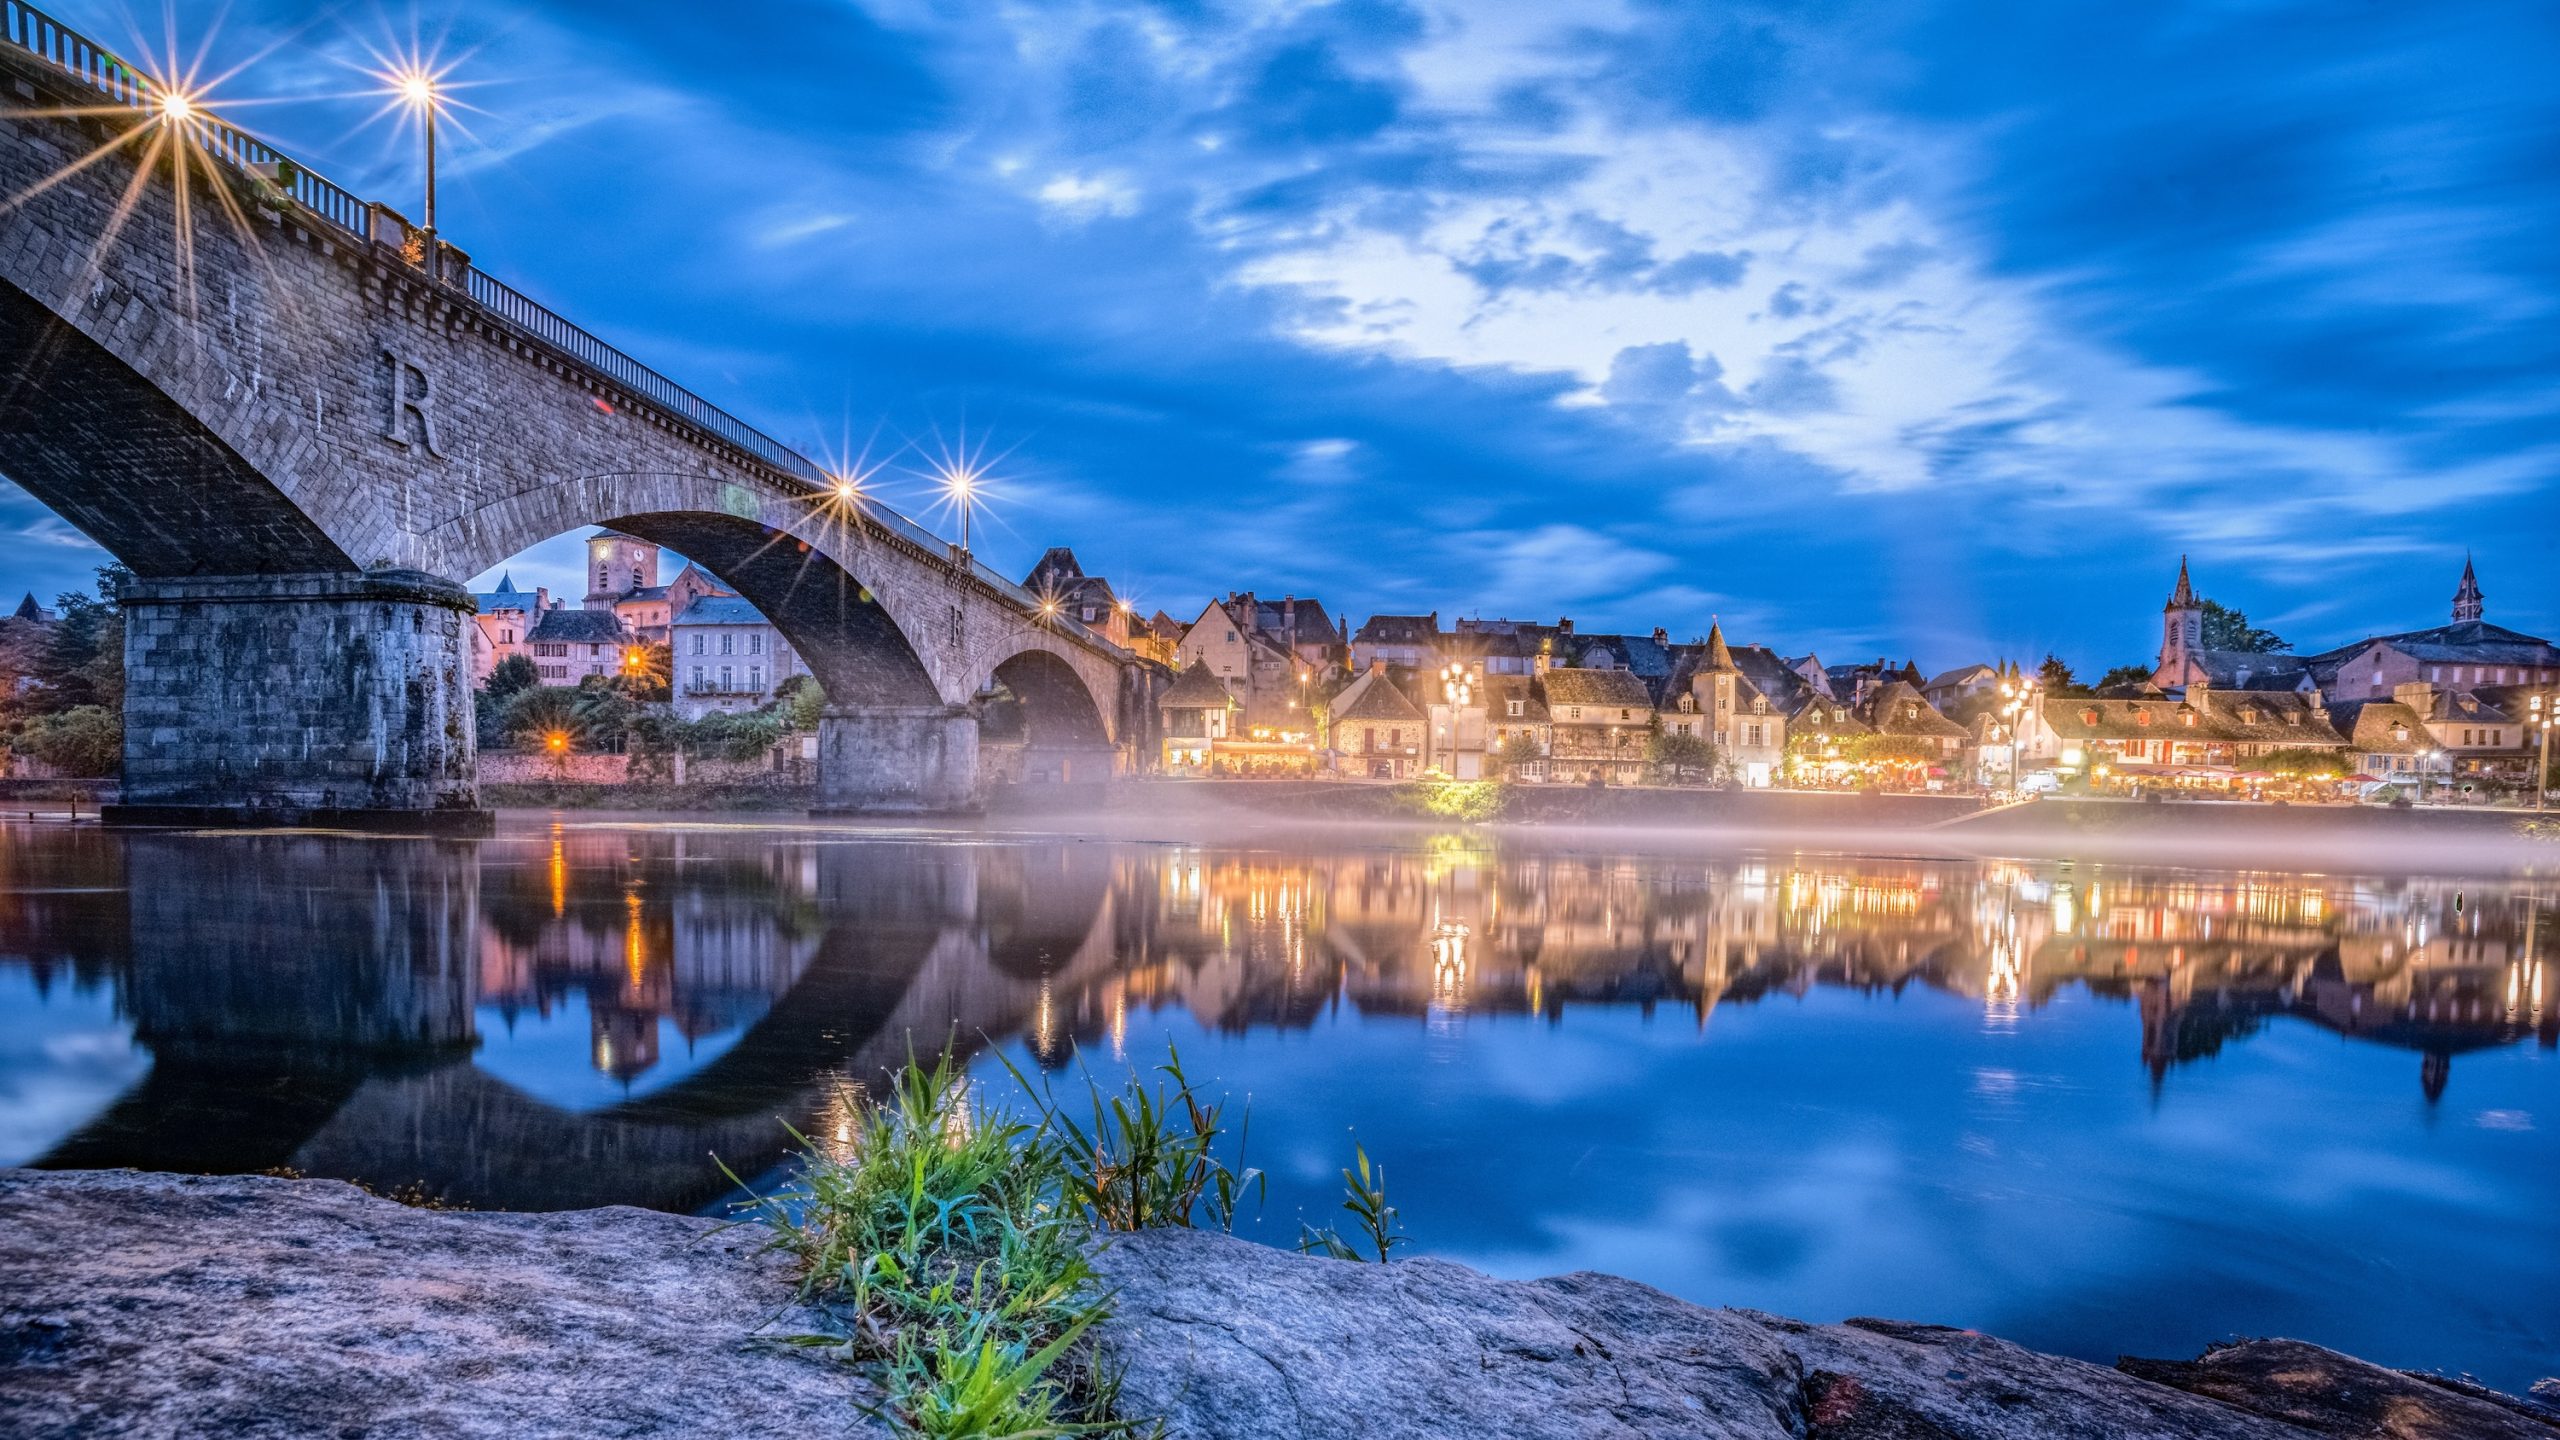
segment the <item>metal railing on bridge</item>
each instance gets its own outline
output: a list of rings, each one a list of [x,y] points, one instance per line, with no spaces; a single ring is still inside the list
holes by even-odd
[[[474,265],[461,271],[461,290],[474,303],[584,367],[626,394],[644,400],[788,476],[820,489],[833,485],[833,476],[806,456],[723,410]],[[296,205],[357,242],[401,247],[415,231],[397,212],[362,199],[237,126],[197,108],[186,121],[185,133],[199,148],[233,168],[266,181]],[[146,72],[23,0],[0,0],[0,28],[7,40],[115,103],[140,111],[158,109],[173,92]],[[888,506],[869,503],[865,513],[910,542],[929,551],[950,552],[955,546]],[[1027,610],[1039,613],[1042,605],[1030,592],[971,557],[967,557],[974,579]],[[1042,622],[1106,647],[1111,644],[1070,617],[1046,617]]]

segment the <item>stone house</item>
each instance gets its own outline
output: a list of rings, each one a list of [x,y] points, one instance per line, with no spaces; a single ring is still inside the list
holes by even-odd
[[[1543,678],[1549,719],[1549,775],[1562,784],[1637,784],[1642,779],[1656,711],[1644,681],[1628,669],[1549,668]]]
[[[1355,671],[1366,672],[1382,664],[1416,675],[1435,669],[1442,663],[1441,646],[1442,638],[1437,611],[1424,615],[1373,615],[1350,640],[1350,664]]]
[[[1661,715],[1661,728],[1668,734],[1694,735],[1714,746],[1721,766],[1734,782],[1754,787],[1769,787],[1779,775],[1785,744],[1786,716],[1737,661],[1717,622],[1702,645],[1679,647],[1673,658],[1672,679]]]
[[[1427,716],[1390,680],[1383,663],[1368,669],[1334,698],[1329,727],[1336,768],[1342,774],[1373,779],[1410,779],[1422,768]]]
[[[1971,743],[1971,733],[1932,705],[1909,679],[1893,679],[1874,691],[1866,705],[1862,717],[1876,735],[1914,740],[1935,748],[1943,764],[1951,767],[1960,760]]]
[[[511,573],[503,573],[495,591],[475,593],[475,635],[466,637],[470,644],[474,685],[485,685],[497,664],[511,656],[528,654],[526,645],[529,633],[539,616],[553,607],[546,586],[526,593],[514,586]]]
[[[525,634],[523,645],[535,664],[544,685],[574,686],[591,677],[611,678],[622,673],[633,640],[610,609],[572,609],[556,606],[540,611]]]
[[[696,597],[675,619],[671,628],[672,667],[671,684],[676,714],[689,721],[711,712],[735,713],[757,709],[771,702],[784,681],[807,670],[785,637],[743,598],[725,594]]]
[[[1309,710],[1314,668],[1302,663],[1297,653],[1251,624],[1252,608],[1213,600],[1189,628],[1175,651],[1179,669],[1203,667],[1220,680],[1243,709],[1243,726],[1272,732],[1313,730],[1313,718]]]
[[[2387,701],[2348,701],[2330,706],[2330,724],[2346,738],[2345,760],[2351,772],[2383,780],[2414,778],[2429,773],[2443,773],[2443,760],[2421,715],[2406,704]]]
[[[1044,604],[1055,604],[1059,613],[1124,648],[1136,648],[1134,641],[1142,625],[1127,602],[1117,595],[1106,579],[1084,573],[1071,548],[1060,546],[1048,548],[1022,582],[1023,588]]]
[[[1168,774],[1199,774],[1209,770],[1215,745],[1234,734],[1239,707],[1237,701],[1215,673],[1205,666],[1193,665],[1181,671],[1156,702],[1163,721],[1163,765]]]
[[[1506,767],[1503,778],[1536,781],[1547,777],[1546,757],[1552,741],[1548,705],[1541,683],[1533,677],[1507,674],[1489,674],[1484,677],[1484,705],[1489,753],[1501,757],[1514,736],[1525,736],[1536,748],[1539,758],[1514,770]]]

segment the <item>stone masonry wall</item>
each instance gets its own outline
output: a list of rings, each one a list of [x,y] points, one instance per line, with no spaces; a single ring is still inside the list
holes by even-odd
[[[207,807],[312,815],[336,811],[469,811],[477,808],[470,668],[462,631],[472,601],[458,585],[415,572],[137,581],[125,589],[127,714],[123,804],[131,809]]]

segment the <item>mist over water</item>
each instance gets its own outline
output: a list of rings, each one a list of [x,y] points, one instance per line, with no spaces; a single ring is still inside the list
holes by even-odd
[[[824,1139],[854,1085],[955,1035],[991,1098],[1013,1087],[1004,1059],[1073,1097],[1180,1049],[1193,1074],[1251,1104],[1251,1153],[1272,1191],[1242,1232],[1286,1244],[1303,1218],[1330,1224],[1355,1143],[1381,1162],[1418,1250],[1517,1275],[1607,1268],[1698,1300],[1830,1320],[1865,1313],[1972,1326],[2083,1357],[2186,1353],[2233,1334],[2293,1334],[2396,1365],[2464,1370],[2519,1389],[2560,1355],[2560,891],[2534,853],[2308,864],[1985,858],[1939,840],[1886,842],[1917,857],[1616,834],[1127,826],[1114,835],[519,816],[485,844],[301,834],[115,834],[54,824],[0,828],[0,1163],[311,1173],[488,1207],[716,1209],[731,1194],[709,1155],[769,1184],[789,1174],[787,1122]]]

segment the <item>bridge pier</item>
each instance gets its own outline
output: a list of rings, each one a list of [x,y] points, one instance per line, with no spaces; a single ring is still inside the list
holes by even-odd
[[[859,814],[974,813],[983,807],[977,715],[967,706],[900,706],[828,707],[820,718],[816,810],[822,813]]]
[[[490,834],[493,817],[478,806],[471,674],[464,631],[473,600],[459,585],[416,571],[383,571],[366,574],[292,574],[138,580],[124,588],[126,681],[124,778],[119,803],[104,812],[110,824],[323,825],[467,835]]]

